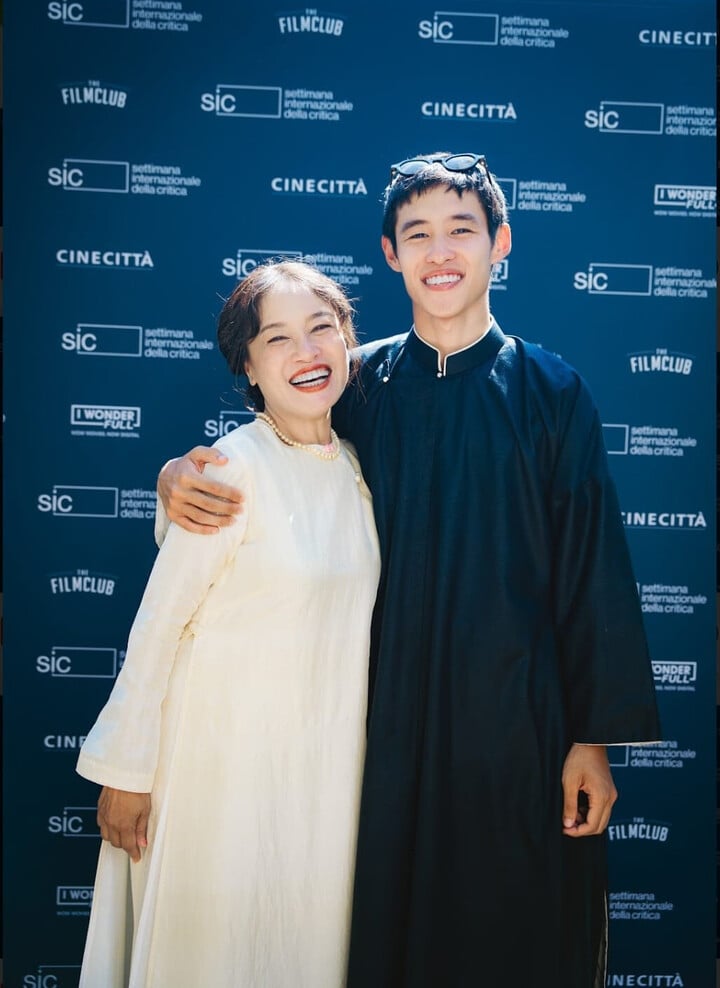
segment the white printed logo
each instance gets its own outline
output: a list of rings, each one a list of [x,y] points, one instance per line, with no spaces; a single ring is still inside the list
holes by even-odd
[[[492,268],[490,288],[493,290],[506,290],[509,273],[509,260],[507,258],[495,263]]]
[[[367,189],[362,177],[356,179],[334,178],[275,177],[270,182],[271,189],[274,194],[293,195],[330,195],[348,197],[367,196]]]
[[[35,973],[27,973],[23,975],[22,988],[77,988],[80,972],[80,965],[69,965],[39,964]]]
[[[587,272],[575,272],[573,285],[576,290],[587,290],[589,294],[650,296],[652,292],[653,276],[653,265],[590,262]]]
[[[692,436],[681,435],[677,427],[669,426],[635,425],[612,423],[603,423],[603,434],[607,453],[611,455],[651,456],[664,456],[683,457],[686,451],[697,448],[697,439]]]
[[[62,334],[61,349],[82,355],[138,357],[142,356],[142,326],[110,324],[90,324],[78,323],[75,332],[66,332]]]
[[[52,0],[48,4],[48,16],[50,20],[59,21],[66,25],[115,28],[128,28],[130,24],[130,0],[77,0]]]
[[[641,817],[637,817],[630,821],[616,821],[607,828],[610,841],[639,840],[644,840],[662,843],[667,843],[670,833],[670,826],[664,822],[648,821]]]
[[[226,276],[241,280],[248,276],[257,266],[274,259],[298,259],[302,258],[302,252],[293,250],[270,250],[239,248],[235,257],[227,257],[222,259],[222,274]]]
[[[55,254],[57,264],[78,267],[92,267],[115,268],[142,270],[150,270],[154,268],[154,264],[151,254],[147,249],[142,251],[128,251],[64,248],[59,248]]]
[[[505,15],[501,17],[495,13],[436,11],[432,20],[423,20],[418,23],[418,37],[439,44],[486,46],[498,45],[525,48],[555,48],[558,41],[569,39],[570,32],[564,27],[553,25],[549,19],[543,16]]]
[[[97,807],[69,807],[65,806],[60,814],[50,816],[48,820],[48,831],[52,834],[68,837],[99,837],[99,832],[97,822]]]
[[[204,111],[213,112],[218,116],[254,117],[280,119],[282,107],[282,87],[223,84],[217,84],[214,93],[203,93],[201,97],[201,107]]]
[[[82,105],[107,106],[122,109],[127,105],[128,91],[114,86],[107,86],[102,84],[97,80],[91,80],[86,83],[71,83],[59,86],[61,99],[64,105]]]
[[[680,353],[673,353],[664,348],[658,348],[654,351],[640,352],[628,354],[629,364],[632,373],[671,373],[686,376],[690,375],[693,368],[694,356]]]
[[[59,187],[67,191],[102,192],[107,193],[128,193],[130,166],[128,161],[64,158],[61,166],[48,168],[48,183],[52,186]]]
[[[665,660],[652,660],[652,669],[656,688],[666,691],[682,689],[694,691],[694,684],[697,679],[697,662],[693,661],[680,662]]]
[[[204,427],[204,433],[207,438],[215,439],[224,436],[240,426],[248,423],[254,420],[255,416],[250,411],[234,410],[221,410],[217,418],[205,420]]]
[[[654,189],[654,205],[658,206],[679,208],[689,210],[716,210],[716,187],[708,186],[668,184],[655,184]]]
[[[37,506],[38,510],[59,517],[118,518],[119,489],[114,487],[71,485],[53,485],[52,493],[38,495]]]
[[[97,430],[117,432],[136,430],[140,428],[141,420],[141,408],[136,406],[90,405],[82,404],[72,404],[70,418],[72,426],[81,426]]]
[[[86,739],[86,735],[51,735],[44,736],[43,743],[43,748],[53,751],[78,751]]]
[[[642,29],[638,36],[640,43],[652,46],[670,46],[711,47],[716,45],[717,32],[711,31],[683,30],[678,29]]]
[[[62,885],[56,887],[56,897],[55,902],[58,907],[68,908],[70,907],[74,908],[83,907],[89,909],[92,903],[93,895],[93,886],[66,886]]]
[[[54,678],[77,679],[114,679],[125,656],[125,651],[104,647],[74,646],[52,646],[49,655],[41,655],[36,658],[36,672],[49,675]]]
[[[127,194],[166,197],[187,197],[203,184],[198,176],[184,175],[180,166],[175,165],[94,159],[64,158],[61,165],[50,167],[47,174],[48,184],[65,191]]]
[[[606,133],[643,134],[663,134],[665,106],[660,103],[602,100],[598,109],[588,109],[585,114],[585,126]]]
[[[314,9],[306,9],[305,13],[301,14],[294,13],[278,15],[278,26],[281,34],[296,33],[306,33],[323,34],[338,37],[342,34],[344,22],[341,18],[325,14],[320,14]]]
[[[442,11],[435,11],[432,20],[419,21],[418,32],[420,38],[439,44],[497,45],[499,38],[499,15],[491,13],[465,13]]]

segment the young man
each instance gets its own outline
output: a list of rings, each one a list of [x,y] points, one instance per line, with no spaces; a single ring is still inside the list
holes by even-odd
[[[636,590],[613,484],[608,474],[599,419],[588,390],[576,372],[553,354],[502,333],[489,311],[491,267],[510,252],[511,238],[503,195],[480,155],[434,154],[393,165],[385,200],[382,246],[388,265],[403,275],[415,323],[409,334],[362,347],[360,375],[333,412],[335,429],[354,443],[373,496],[383,564],[372,634],[368,742],[359,835],[348,988],[601,988],[606,982],[605,830],[616,795],[604,745],[656,740],[658,733],[652,678]],[[173,464],[161,487],[177,477],[170,500],[170,518],[193,527],[225,524],[237,494],[205,483],[186,459]],[[203,506],[221,517],[200,514]],[[197,462],[216,458],[206,451]]]

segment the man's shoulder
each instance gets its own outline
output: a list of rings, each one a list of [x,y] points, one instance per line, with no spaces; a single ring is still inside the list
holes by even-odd
[[[386,360],[391,359],[402,349],[407,340],[409,333],[405,332],[394,336],[372,341],[355,348],[352,352],[352,357],[364,371],[367,367],[370,371],[382,365]]]
[[[509,367],[521,369],[526,373],[529,383],[534,382],[544,385],[551,389],[577,388],[585,383],[577,369],[559,354],[537,343],[530,342],[522,337],[512,335],[505,338],[505,343],[501,351],[501,358]]]

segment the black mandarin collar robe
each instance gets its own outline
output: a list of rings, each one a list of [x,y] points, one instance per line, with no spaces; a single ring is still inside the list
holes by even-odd
[[[561,835],[563,761],[572,742],[618,743],[658,739],[652,678],[637,595],[614,487],[609,477],[598,415],[584,382],[568,364],[539,347],[505,336],[495,323],[478,342],[443,359],[414,333],[361,347],[359,374],[333,413],[336,430],[354,443],[373,496],[383,564],[373,628],[368,745],[361,812],[348,988],[594,988],[604,985],[605,884],[604,837],[573,839]]]

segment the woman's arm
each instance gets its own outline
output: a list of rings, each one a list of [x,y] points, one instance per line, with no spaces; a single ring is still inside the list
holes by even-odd
[[[147,793],[152,789],[160,741],[161,707],[178,648],[187,626],[223,569],[234,556],[244,537],[248,520],[246,511],[234,525],[220,529],[216,538],[208,539],[189,533],[174,525],[170,529],[156,560],[130,634],[125,662],[106,705],[88,735],[79,756],[77,770],[83,776],[102,785],[132,793]],[[235,460],[226,467],[231,479],[249,490],[248,474]]]

